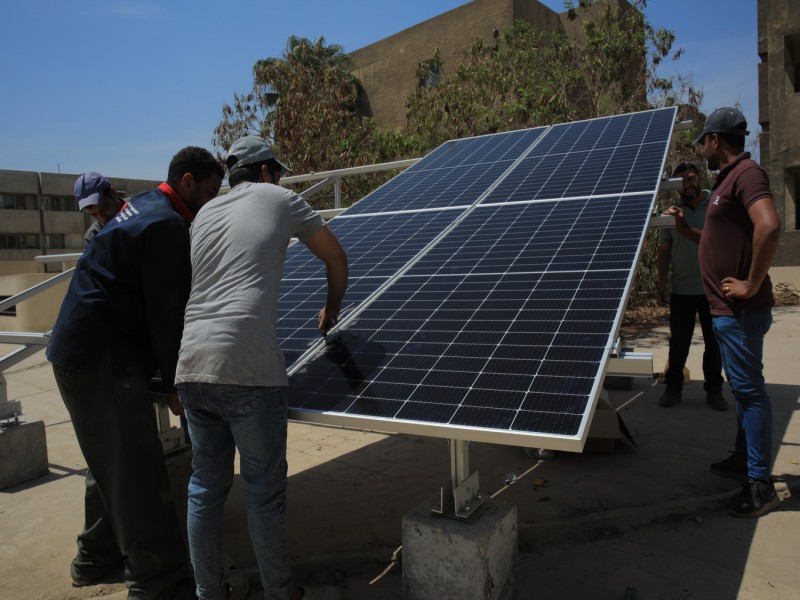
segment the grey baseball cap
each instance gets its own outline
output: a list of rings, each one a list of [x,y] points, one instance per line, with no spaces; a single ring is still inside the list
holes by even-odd
[[[723,107],[713,112],[707,119],[703,129],[699,136],[695,140],[695,144],[701,143],[707,134],[715,133],[719,133],[742,136],[750,135],[747,129],[747,123],[745,117],[738,109],[731,107]]]
[[[236,140],[230,147],[226,161],[227,168],[231,173],[235,170],[241,167],[270,160],[274,160],[281,168],[281,176],[292,171],[277,159],[271,147],[266,140],[258,136],[245,136]]]

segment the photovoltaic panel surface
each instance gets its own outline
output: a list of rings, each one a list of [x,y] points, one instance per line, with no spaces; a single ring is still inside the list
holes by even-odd
[[[393,278],[383,279],[380,291],[356,309],[329,344],[293,368],[289,401],[295,415],[306,415],[312,420],[449,437],[574,450],[581,449],[629,288],[653,202],[675,114],[674,108],[552,127],[517,155],[524,158],[495,185],[487,184],[478,204],[457,213],[457,219]],[[617,181],[613,185],[596,181],[605,173]]]
[[[539,128],[451,141],[446,143],[333,220],[329,224],[347,252],[350,272],[350,280],[344,305],[349,312],[356,308],[454,222],[530,147],[546,128]],[[325,303],[326,285],[324,265],[301,244],[295,244],[288,249],[279,299],[277,331],[287,366],[291,366],[319,337],[316,326],[317,314]]]
[[[499,134],[449,141],[347,210],[347,216],[373,212],[410,211],[457,206],[468,207],[518,159],[537,139],[547,129],[543,127]]]
[[[517,200],[553,199],[651,191],[657,189],[664,158],[664,135],[669,136],[673,123],[673,108],[553,126],[510,175],[505,178],[482,203],[502,202],[510,198]]]
[[[355,218],[339,218],[328,223],[348,253],[350,279],[344,305],[349,311],[358,306],[413,258],[459,216],[448,210],[418,212],[409,214],[380,214]],[[277,334],[288,367],[319,338],[316,322],[319,311],[325,305],[327,292],[324,264],[299,242],[289,247],[280,290],[277,324]]]

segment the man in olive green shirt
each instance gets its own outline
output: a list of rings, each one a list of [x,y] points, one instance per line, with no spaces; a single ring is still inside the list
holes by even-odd
[[[703,287],[698,260],[698,244],[679,233],[675,228],[664,228],[660,233],[657,260],[659,279],[659,302],[670,305],[670,335],[668,367],[664,377],[667,388],[659,399],[659,405],[670,408],[682,400],[683,372],[694,332],[696,315],[699,316],[705,347],[703,358],[704,387],[708,404],[716,410],[725,411],[728,407],[726,399],[722,395],[722,365],[719,347],[713,330],[709,304]],[[683,187],[680,193],[685,220],[694,228],[703,229],[710,191],[700,189],[700,174],[696,164],[684,161],[674,169],[673,177],[683,177]]]

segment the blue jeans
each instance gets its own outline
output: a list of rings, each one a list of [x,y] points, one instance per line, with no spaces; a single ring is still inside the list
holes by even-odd
[[[184,383],[177,386],[188,422],[193,451],[193,469],[188,492],[188,533],[191,559],[194,568],[198,597],[203,600],[219,600],[225,598],[222,568],[222,537],[224,504],[233,481],[235,449],[239,450],[241,476],[246,483],[245,498],[249,532],[267,599],[288,600],[294,589],[288,553],[285,502],[287,482],[286,446],[287,440],[287,401],[285,387],[259,387],[198,383]]]
[[[766,481],[770,479],[771,473],[772,411],[763,376],[763,340],[772,323],[771,309],[766,309],[754,313],[742,312],[734,316],[713,316],[713,327],[719,342],[724,369],[736,401],[737,415],[737,433],[735,450],[738,455],[747,457],[748,473],[750,477]]]

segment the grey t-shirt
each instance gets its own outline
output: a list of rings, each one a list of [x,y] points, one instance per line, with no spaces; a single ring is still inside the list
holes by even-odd
[[[659,243],[671,243],[670,258],[671,277],[670,282],[671,292],[680,295],[705,295],[700,272],[698,253],[699,245],[682,235],[675,228],[662,228],[659,233]],[[703,198],[695,209],[684,205],[685,220],[691,228],[703,229],[710,196],[709,190],[702,190]]]
[[[284,359],[278,344],[275,325],[280,284],[287,246],[293,235],[303,243],[324,226],[324,222],[302,197],[284,188],[269,184],[244,183],[207,204],[200,210],[191,227],[192,288],[185,314],[185,322],[175,381],[258,386],[286,386],[287,379]]]

